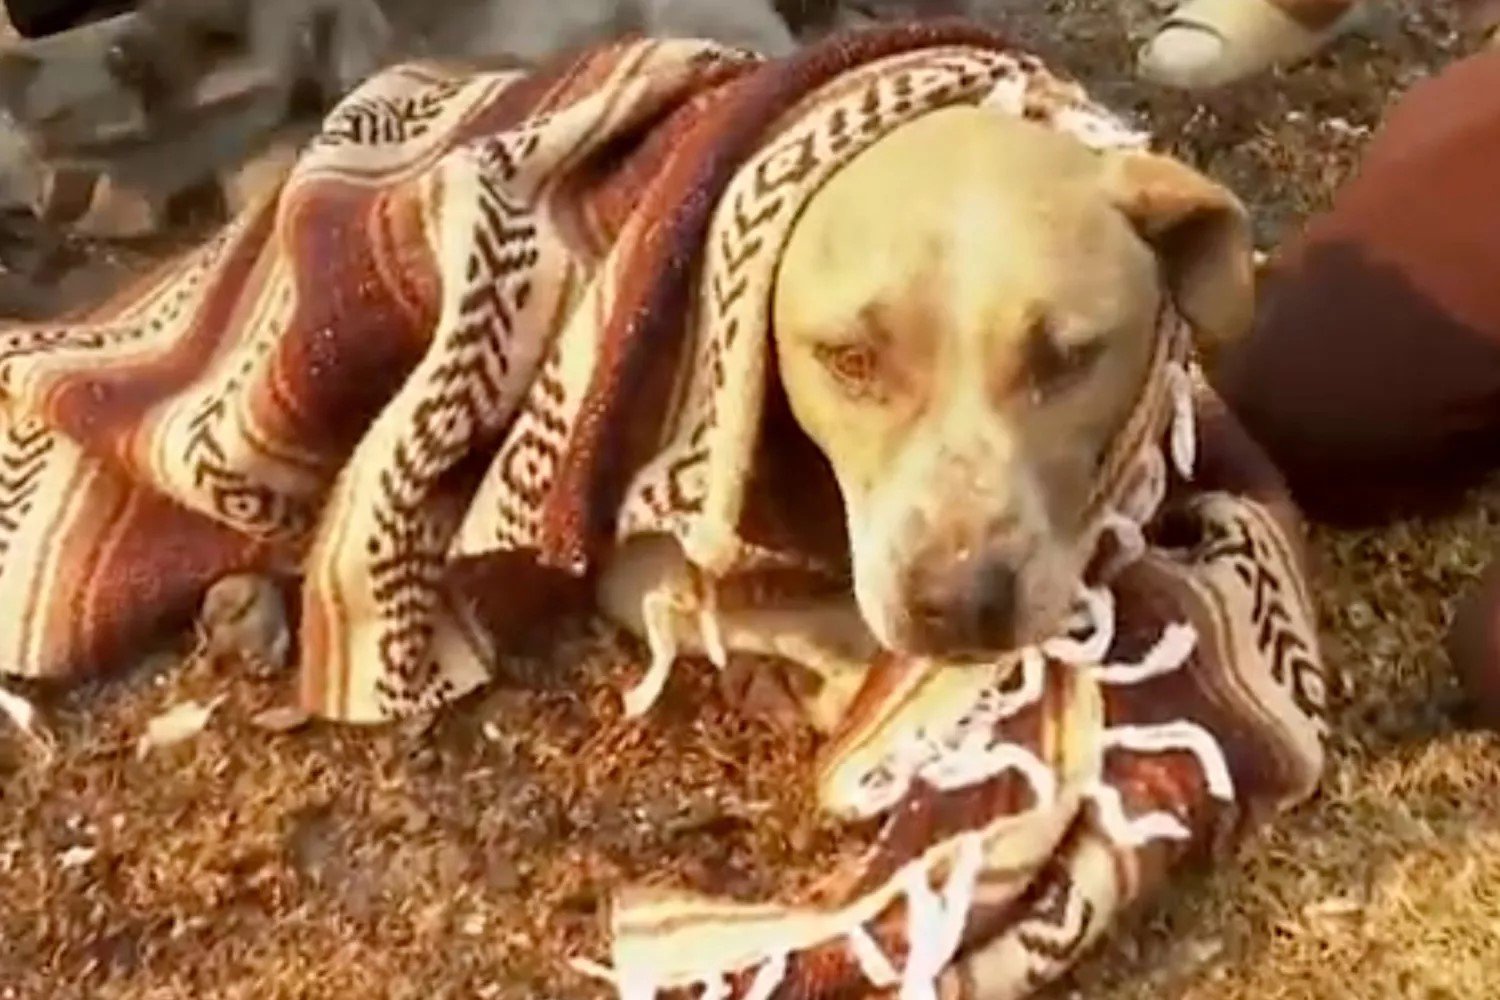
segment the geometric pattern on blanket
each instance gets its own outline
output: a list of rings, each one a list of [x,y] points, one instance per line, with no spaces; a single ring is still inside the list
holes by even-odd
[[[770,543],[744,517],[766,375],[766,310],[779,249],[802,203],[833,170],[893,128],[941,106],[1005,94],[1013,112],[1073,117],[1080,133],[1097,119],[1081,92],[973,25],[947,24],[851,34],[775,62],[701,41],[629,41],[591,49],[529,74],[417,63],[380,72],[337,105],[277,196],[249,209],[217,238],[102,307],[59,323],[10,327],[0,343],[0,602],[24,612],[0,622],[0,663],[23,676],[60,676],[110,665],[188,614],[207,581],[236,569],[272,565],[302,575],[301,694],[308,709],[328,718],[371,723],[438,706],[485,681],[502,642],[484,624],[449,569],[518,553],[538,566],[579,574],[616,536],[664,530],[679,538],[695,564],[714,576],[806,554]]]
[[[500,589],[519,565],[581,575],[619,538],[666,532],[709,579],[773,568],[820,574],[829,568],[757,502],[755,484],[778,481],[758,437],[769,388],[768,310],[776,263],[801,206],[835,170],[889,131],[944,105],[981,103],[1051,124],[1101,148],[1142,141],[1073,86],[974,26],[938,23],[840,35],[777,62],[698,41],[628,41],[592,48],[528,74],[414,63],[379,73],[336,107],[282,189],[206,243],[94,310],[0,331],[0,607],[0,665],[23,676],[65,677],[120,662],[190,612],[213,579],[246,568],[301,577],[300,665],[303,704],[325,718],[371,723],[438,706],[483,682],[507,636],[493,628],[457,569],[501,565]],[[1076,628],[990,665],[881,658],[815,766],[824,809],[886,824],[876,846],[809,895],[751,906],[685,894],[626,890],[615,904],[612,969],[590,965],[633,998],[702,986],[706,996],[1020,997],[1052,978],[1181,863],[1207,856],[1313,788],[1322,764],[1322,673],[1296,539],[1282,496],[1189,481],[1197,440],[1184,322],[1165,309],[1152,376],[1100,479],[1092,513],[1117,554],[1081,597]],[[1171,484],[1175,535],[1157,517]]]

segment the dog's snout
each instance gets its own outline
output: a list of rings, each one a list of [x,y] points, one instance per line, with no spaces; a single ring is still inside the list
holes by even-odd
[[[1015,644],[1019,582],[1018,570],[1006,559],[987,555],[952,559],[915,568],[908,578],[907,605],[913,633],[913,651],[936,655],[957,655],[1007,649]]]

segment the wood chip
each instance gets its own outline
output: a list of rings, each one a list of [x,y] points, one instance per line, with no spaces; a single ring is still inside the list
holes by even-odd
[[[172,745],[191,739],[203,730],[214,712],[223,699],[219,697],[206,704],[190,701],[180,703],[151,719],[138,745],[138,754],[143,756],[153,749]]]
[[[29,700],[0,687],[0,709],[42,753],[45,758],[49,760],[54,756],[54,745],[50,735],[40,726],[35,708]]]
[[[1345,897],[1330,897],[1307,904],[1303,909],[1303,915],[1312,918],[1337,918],[1354,916],[1363,912],[1364,904],[1357,900]]]
[[[1218,936],[1190,941],[1186,946],[1186,961],[1189,966],[1196,969],[1209,964],[1218,959],[1225,951],[1225,944]]]
[[[276,733],[287,733],[301,728],[311,721],[311,714],[299,707],[289,705],[274,707],[263,711],[252,717],[251,724],[263,730]]]

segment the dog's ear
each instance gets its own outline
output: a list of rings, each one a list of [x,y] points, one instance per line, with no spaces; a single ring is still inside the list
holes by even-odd
[[[1176,306],[1193,326],[1206,361],[1247,332],[1254,313],[1253,245],[1246,208],[1230,191],[1177,160],[1157,154],[1133,151],[1109,156],[1105,178],[1110,197],[1157,253]]]

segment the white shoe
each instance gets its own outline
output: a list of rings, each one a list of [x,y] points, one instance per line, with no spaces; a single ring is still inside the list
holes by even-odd
[[[1365,12],[1361,3],[1351,0],[1349,11],[1325,28],[1310,27],[1268,0],[1189,0],[1177,8],[1139,54],[1139,75],[1155,83],[1186,89],[1202,89],[1226,85],[1258,74],[1274,66],[1294,62],[1309,57],[1336,37],[1361,23]]]

